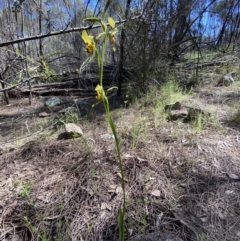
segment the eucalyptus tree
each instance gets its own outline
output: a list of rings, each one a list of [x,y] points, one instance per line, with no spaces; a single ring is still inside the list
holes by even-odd
[[[222,50],[225,51],[230,47],[232,43],[234,43],[239,45],[239,40],[238,42],[240,32],[239,27],[240,29],[240,1],[238,0],[218,0],[220,1],[216,1],[216,2],[212,8],[212,13],[217,20],[218,22],[218,32],[217,39],[216,43],[217,47],[221,47]],[[235,47],[235,44],[231,46]]]

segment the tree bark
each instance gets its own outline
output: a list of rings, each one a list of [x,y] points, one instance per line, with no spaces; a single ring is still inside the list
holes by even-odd
[[[0,74],[0,80],[4,80],[6,74],[10,67],[9,65],[7,66],[6,66],[5,70],[1,73]],[[7,104],[10,104],[10,101],[7,90],[5,90],[3,91],[5,99]],[[5,85],[2,81],[1,83],[2,89],[6,88],[5,87]]]
[[[117,83],[118,81],[118,87],[117,96],[121,96],[122,92],[122,74],[123,70],[124,54],[124,48],[125,36],[125,32],[124,28],[121,29],[120,44],[120,56],[118,70],[118,78]],[[131,0],[127,0],[126,7],[125,16],[125,18],[126,20],[130,9]]]
[[[41,36],[42,32],[42,11],[41,13],[42,5],[42,0],[40,0],[39,8],[40,6],[39,15],[39,33]],[[39,55],[42,56],[43,56],[43,48],[42,39],[39,39]]]
[[[172,46],[174,47],[170,48],[170,49],[172,60],[178,58],[178,51],[180,44],[177,43],[181,43],[187,32],[187,16],[188,16],[191,9],[192,4],[192,0],[180,0],[178,1],[177,12],[177,17],[178,15],[175,25],[176,23],[175,32],[173,37]]]

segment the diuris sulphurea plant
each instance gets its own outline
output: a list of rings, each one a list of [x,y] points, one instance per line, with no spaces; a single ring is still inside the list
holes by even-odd
[[[85,50],[89,56],[86,62],[91,59],[95,57],[97,59],[99,74],[99,83],[95,89],[97,93],[96,98],[98,102],[102,102],[104,107],[107,119],[111,129],[114,136],[116,148],[116,153],[119,165],[121,176],[121,182],[123,193],[123,202],[120,208],[119,213],[119,232],[120,240],[123,241],[124,239],[124,221],[126,201],[125,186],[123,166],[120,149],[120,144],[115,125],[110,111],[108,98],[106,93],[118,87],[113,87],[105,91],[103,84],[103,72],[106,50],[107,44],[111,45],[113,51],[115,51],[115,45],[116,41],[115,36],[118,30],[117,30],[115,22],[113,18],[109,17],[107,18],[107,22],[104,21],[106,11],[111,1],[109,0],[106,4],[103,15],[102,20],[101,18],[93,17],[86,18],[85,21],[95,22],[100,24],[101,28],[101,32],[96,36],[88,35],[87,31],[85,30],[82,31],[82,38],[86,46]]]

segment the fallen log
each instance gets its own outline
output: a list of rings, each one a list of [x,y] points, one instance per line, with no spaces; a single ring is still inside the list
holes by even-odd
[[[31,86],[33,90],[35,88],[52,87],[70,87],[75,85],[75,82],[73,80],[69,80],[67,81],[58,82],[48,83],[36,84]]]
[[[64,95],[77,94],[84,95],[86,94],[91,95],[95,95],[95,88],[99,81],[99,77],[98,68],[95,64],[85,70],[80,75],[75,71],[73,76],[73,72],[69,72],[62,74],[55,75],[63,77],[59,82],[43,83],[31,85],[30,89],[26,84],[30,85],[30,82],[36,80],[34,79],[42,77],[40,76],[33,76],[18,83],[17,85],[6,88],[6,92],[11,93],[11,98],[19,98],[27,96],[31,96],[31,94],[38,96],[41,95]],[[106,89],[113,86],[117,84],[118,70],[117,66],[112,65],[108,65],[104,67],[103,76],[103,84]],[[122,76],[123,80],[125,80],[133,77],[135,73],[133,69],[123,69]],[[69,76],[69,78],[66,77]],[[42,80],[45,81],[45,79]]]
[[[81,89],[69,88],[65,89],[51,88],[52,89],[47,89],[31,90],[31,93],[35,95],[47,95],[52,94],[52,95],[56,94],[61,95],[66,95],[74,93],[85,94],[94,94],[97,92],[94,90]],[[30,93],[29,89],[23,89],[22,88],[21,93],[25,94],[29,94]]]
[[[190,63],[186,65],[184,69],[187,70],[199,69],[206,67],[218,66],[222,66],[227,64],[231,61],[210,61],[212,62],[207,62],[199,64],[200,63]]]

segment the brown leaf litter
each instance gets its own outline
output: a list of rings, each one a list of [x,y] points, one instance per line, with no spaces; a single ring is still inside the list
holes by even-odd
[[[208,241],[219,240],[240,240],[240,183],[238,178],[240,174],[240,136],[239,131],[236,127],[226,126],[224,132],[219,132],[214,128],[203,129],[199,135],[186,134],[187,124],[175,122],[155,128],[152,122],[151,134],[151,140],[141,141],[132,148],[132,140],[129,133],[123,135],[121,141],[124,166],[127,198],[127,206],[125,223],[126,227],[126,240],[165,240],[169,239],[177,241],[186,240],[204,240]],[[23,145],[10,151],[3,150],[0,157],[0,240],[64,240],[113,241],[118,240],[118,210],[122,203],[121,177],[115,151],[114,140],[110,138],[101,138],[107,131],[101,126],[97,125],[94,130],[84,131],[86,136],[71,140],[41,140],[29,141]],[[173,135],[172,130],[179,128],[178,136]],[[143,237],[140,234],[149,234]]]

